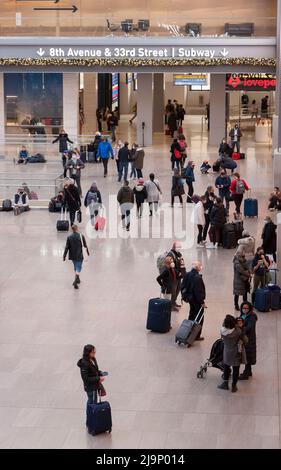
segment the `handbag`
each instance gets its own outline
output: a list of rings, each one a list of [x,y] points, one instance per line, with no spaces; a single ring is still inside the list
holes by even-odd
[[[100,383],[99,386],[98,392],[101,398],[102,397],[103,397],[107,395],[107,393],[102,383]]]
[[[87,250],[83,243],[83,239],[82,234],[80,234],[80,238],[82,246],[83,260],[84,262],[88,262],[89,259],[89,255]]]

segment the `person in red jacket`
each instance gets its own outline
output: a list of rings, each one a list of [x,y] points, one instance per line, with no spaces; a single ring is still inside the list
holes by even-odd
[[[241,179],[240,174],[237,172],[233,174],[234,178],[235,179],[233,179],[230,187],[231,195],[234,201],[236,208],[236,212],[234,213],[234,217],[236,218],[240,216],[240,209],[245,191],[250,189],[245,181],[246,180]]]

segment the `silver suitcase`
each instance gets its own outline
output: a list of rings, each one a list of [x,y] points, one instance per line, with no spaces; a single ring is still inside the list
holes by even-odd
[[[179,345],[183,344],[188,346],[187,347],[191,346],[194,342],[196,338],[201,331],[202,327],[201,327],[200,323],[203,318],[204,314],[204,312],[203,308],[201,308],[196,317],[194,321],[185,319],[180,326],[176,333],[175,340],[175,342]]]

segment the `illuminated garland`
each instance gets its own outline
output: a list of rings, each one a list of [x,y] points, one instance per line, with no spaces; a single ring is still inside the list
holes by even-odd
[[[147,67],[151,66],[156,67],[194,66],[203,67],[221,66],[228,65],[233,66],[242,65],[247,66],[272,67],[276,67],[276,59],[268,58],[239,57],[237,58],[215,58],[211,59],[205,58],[196,58],[190,59],[186,58],[156,59],[149,59],[145,60],[138,58],[77,58],[73,59],[63,58],[11,58],[7,59],[3,58],[0,59],[0,66],[22,66],[26,67],[35,66],[66,66],[89,67],[99,66],[100,67],[140,67],[138,66]]]

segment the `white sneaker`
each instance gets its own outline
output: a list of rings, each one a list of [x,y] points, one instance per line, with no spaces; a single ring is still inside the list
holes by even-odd
[[[214,249],[217,247],[215,245],[211,244],[209,245],[207,245],[206,248],[209,249]]]
[[[197,248],[204,248],[205,246],[205,245],[201,243],[202,244],[197,244]]]
[[[217,249],[218,247],[218,243],[216,241],[214,248]]]

